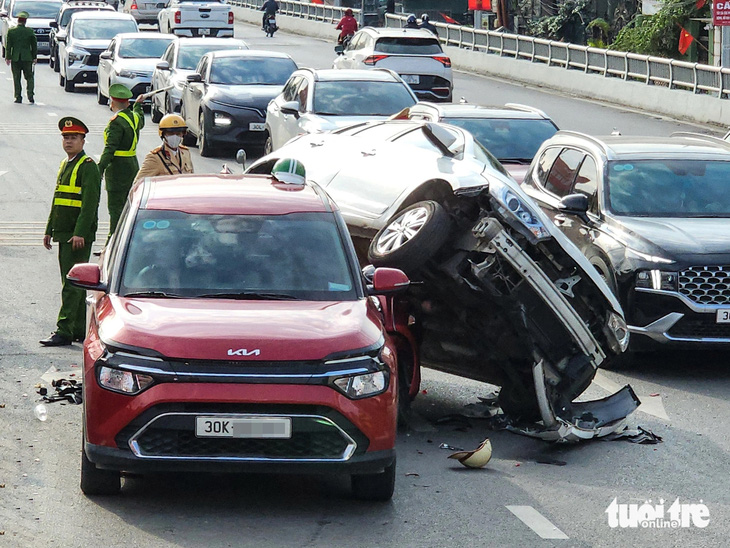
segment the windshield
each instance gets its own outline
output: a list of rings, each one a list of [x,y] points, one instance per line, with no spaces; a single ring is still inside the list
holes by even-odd
[[[123,58],[157,58],[161,57],[170,43],[174,39],[171,35],[169,39],[130,38],[122,39],[119,49],[119,56]]]
[[[394,37],[384,37],[377,40],[375,46],[374,51],[381,53],[402,54],[414,54],[431,55],[443,53],[441,46],[436,38],[416,38]]]
[[[75,13],[82,11],[112,11],[104,8],[98,7],[93,8],[87,7],[81,7],[77,8],[70,8],[65,10],[61,16],[61,21],[60,19],[59,25],[61,28],[65,28],[71,20],[71,16]]]
[[[387,116],[413,105],[415,101],[404,84],[396,82],[359,81],[335,81],[331,82],[318,82],[315,87],[314,98],[314,113],[328,115],[352,115]]]
[[[240,45],[235,47],[228,44],[217,44],[213,45],[210,44],[206,45],[190,45],[180,46],[177,62],[177,68],[187,70],[195,70],[202,56],[209,52],[235,49],[239,50],[248,49],[246,46]]]
[[[324,213],[300,213],[270,216],[234,215],[196,215],[176,211],[140,210],[135,221],[122,274],[121,295],[144,292],[159,292],[186,297],[223,294],[230,298],[284,297],[307,300],[356,300],[357,294],[345,249],[333,215]]]
[[[730,162],[709,160],[661,159],[662,160],[613,161],[608,163],[606,184],[607,189],[609,209],[619,215],[658,217],[730,217]]]
[[[36,18],[55,19],[57,16],[63,3],[61,2],[55,2],[34,0],[32,1],[20,1],[15,3],[13,7],[12,16],[17,18],[17,14],[26,10],[30,18]]]
[[[557,132],[557,129],[550,120],[462,118],[450,118],[444,118],[444,122],[464,128],[469,132],[500,161],[514,160],[529,163],[532,159],[543,142]]]
[[[76,21],[73,26],[72,32],[72,36],[77,39],[84,40],[112,40],[117,34],[124,33],[138,32],[136,22],[129,20],[97,19],[93,20],[89,19],[82,19]]]
[[[282,58],[271,58],[259,57],[255,58],[227,57],[220,57],[213,60],[210,76],[210,83],[214,84],[235,85],[252,85],[256,84],[271,85],[284,85],[293,71],[297,68],[293,60]]]

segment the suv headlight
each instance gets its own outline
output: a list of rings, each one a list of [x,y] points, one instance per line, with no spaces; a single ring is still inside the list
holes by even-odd
[[[68,58],[71,63],[73,63],[76,61],[80,61],[90,54],[84,50],[72,48],[68,50]]]
[[[228,126],[232,124],[232,118],[228,115],[224,113],[220,112],[214,112],[214,118],[213,123],[217,126]]]
[[[154,383],[153,377],[145,374],[122,370],[106,366],[100,366],[97,371],[99,384],[104,388],[116,392],[132,395],[138,394],[150,386]]]
[[[678,291],[678,274],[675,272],[668,272],[657,270],[643,270],[636,273],[635,287],[640,288],[647,288],[657,290]]]
[[[490,178],[489,189],[490,195],[493,199],[499,212],[511,226],[529,239],[532,243],[549,238],[551,235],[531,205],[503,182],[495,178]]]
[[[333,381],[335,386],[345,395],[351,399],[359,399],[374,396],[385,392],[388,386],[388,377],[385,372],[381,370],[376,372],[338,378]]]

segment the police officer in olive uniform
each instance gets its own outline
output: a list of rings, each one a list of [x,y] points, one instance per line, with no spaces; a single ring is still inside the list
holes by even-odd
[[[10,65],[14,83],[15,103],[22,103],[22,84],[21,75],[25,78],[27,95],[30,103],[34,104],[34,75],[33,71],[37,55],[37,40],[33,29],[26,27],[26,21],[29,16],[28,12],[23,11],[18,14],[18,25],[8,30],[6,38],[5,50],[6,64]]]
[[[65,117],[58,121],[67,158],[61,164],[57,177],[54,197],[43,241],[44,246],[50,250],[54,240],[59,246],[59,262],[62,280],[61,307],[57,321],[57,330],[49,337],[38,342],[45,346],[57,346],[70,345],[73,340],[83,340],[85,335],[86,319],[85,290],[70,285],[65,276],[75,264],[88,262],[98,223],[98,210],[101,188],[99,167],[83,150],[88,129],[84,123],[74,117]]]
[[[131,90],[120,84],[113,84],[109,89],[111,101],[111,110],[116,113],[109,122],[104,132],[105,147],[99,161],[99,169],[106,182],[106,187],[110,220],[110,237],[114,232],[127,199],[128,194],[139,168],[136,152],[140,131],[144,126],[145,120],[142,105],[145,95],[139,95],[132,108],[128,103],[132,96]]]

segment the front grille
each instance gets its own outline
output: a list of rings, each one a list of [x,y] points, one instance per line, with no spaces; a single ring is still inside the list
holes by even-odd
[[[99,62],[99,55],[97,54],[93,54],[88,57],[86,64],[88,66],[98,66]]]
[[[141,456],[154,457],[202,458],[278,459],[322,459],[333,460],[342,459],[352,451],[347,450],[352,443],[336,426],[321,417],[292,417],[292,434],[290,439],[198,438],[195,434],[195,415],[170,414],[157,419],[136,438],[137,447]]]
[[[707,315],[707,318],[689,318],[685,317],[679,320],[668,332],[669,336],[678,338],[697,339],[725,339],[730,343],[730,324],[715,323],[715,315]]]
[[[695,303],[706,305],[725,305],[730,304],[730,266],[693,266],[679,272],[679,292]]]

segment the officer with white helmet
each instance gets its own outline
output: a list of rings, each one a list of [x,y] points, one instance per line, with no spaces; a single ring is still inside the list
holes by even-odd
[[[145,158],[135,178],[136,181],[146,177],[165,175],[193,174],[193,166],[190,151],[182,142],[187,132],[187,128],[184,120],[179,114],[167,114],[159,122],[159,134],[162,140],[162,145],[150,151]]]

